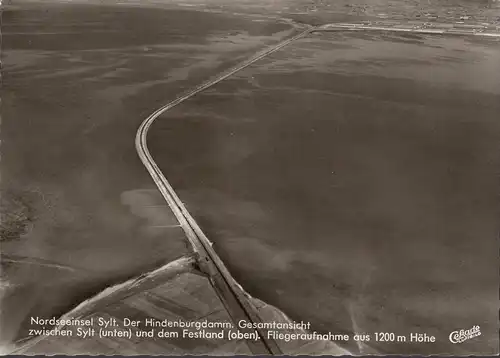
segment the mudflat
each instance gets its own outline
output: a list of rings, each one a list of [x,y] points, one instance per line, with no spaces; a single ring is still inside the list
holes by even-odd
[[[2,195],[13,203],[26,203],[32,220],[23,236],[2,244],[2,253],[23,261],[22,257],[42,259],[52,264],[43,266],[23,263],[10,263],[3,272],[10,286],[2,304],[2,339],[16,339],[19,327],[31,316],[50,317],[57,316],[107,285],[158,266],[182,255],[190,249],[180,228],[150,229],[152,222],[163,215],[157,199],[145,194],[157,190],[137,156],[134,145],[135,133],[141,122],[161,104],[266,46],[292,34],[293,30],[289,25],[263,20],[257,21],[236,16],[195,11],[95,5],[57,4],[29,4],[7,7],[3,10],[2,166]],[[137,207],[145,202],[151,207],[147,212]]]
[[[149,146],[153,156],[209,237],[237,280],[253,295],[279,307],[296,320],[311,321],[313,329],[338,333],[390,332],[407,337],[407,342],[366,342],[379,353],[427,354],[446,353],[464,354],[496,352],[498,348],[496,325],[497,296],[496,245],[498,208],[496,172],[500,164],[499,143],[500,79],[497,69],[500,58],[498,41],[455,37],[341,32],[334,34],[316,34],[295,43],[257,63],[163,115],[150,130]],[[464,320],[481,326],[482,336],[461,346],[449,343],[448,334],[464,324]],[[411,333],[424,333],[436,336],[436,344],[410,344]],[[180,148],[176,143],[179,137],[189,139],[191,144]]]

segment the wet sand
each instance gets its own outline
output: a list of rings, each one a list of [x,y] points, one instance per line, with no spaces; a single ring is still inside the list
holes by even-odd
[[[342,33],[317,35],[300,41],[259,62],[161,116],[150,130],[149,145],[152,155],[208,236],[235,277],[249,293],[283,310],[294,319],[310,321],[315,329],[340,333],[371,333],[372,340],[368,345],[381,353],[418,354],[498,354],[497,315],[498,291],[497,252],[498,212],[496,172],[500,164],[498,114],[500,110],[500,48],[497,41],[457,38]],[[389,343],[373,342],[375,332],[391,332],[409,337],[409,333],[426,333],[437,337],[436,344]],[[456,346],[447,339],[453,330],[481,325],[481,337]],[[176,142],[181,137],[191,142],[180,149]]]
[[[12,242],[2,243],[2,254],[34,257],[74,268],[74,273],[23,264],[5,267],[4,273],[13,287],[2,301],[2,341],[25,336],[26,330],[17,328],[32,315],[47,316],[58,315],[105,286],[177,258],[189,250],[182,231],[148,231],[146,227],[161,212],[137,212],[137,203],[144,200],[143,189],[157,189],[137,157],[134,144],[136,130],[145,117],[168,100],[264,47],[292,34],[293,30],[287,25],[220,14],[211,14],[185,10],[166,10],[105,6],[28,4],[3,10],[2,164],[2,194],[28,198],[35,218],[27,234]]]
[[[498,45],[463,43],[405,38],[327,38],[319,37],[282,52],[225,83],[157,122],[149,137],[153,154],[237,278],[250,293],[282,309],[293,318],[309,320],[318,329],[340,332],[385,330],[405,335],[410,329],[434,334],[444,343],[450,331],[479,324],[484,332],[481,339],[454,346],[371,345],[381,352],[418,353],[498,353],[495,316],[497,305],[496,188],[491,175],[498,166],[498,82]],[[2,251],[19,256],[33,256],[74,267],[77,273],[13,267],[5,271],[18,286],[2,303],[8,313],[2,316],[2,339],[26,334],[15,329],[28,315],[57,315],[105,285],[182,255],[187,249],[182,236],[172,237],[143,230],[151,215],[134,211],[134,203],[141,200],[142,189],[155,189],[134,152],[133,137],[141,121],[155,109],[178,94],[270,43],[290,34],[290,28],[270,20],[230,16],[231,12],[269,13],[256,4],[244,8],[245,2],[201,1],[213,13],[199,13],[182,4],[169,4],[178,10],[92,6],[25,6],[3,13],[2,191],[30,198],[37,215],[31,231],[19,241],[2,245]],[[327,3],[295,1],[287,8],[273,1],[271,16],[282,16],[309,23],[397,16],[408,19],[498,21],[498,14],[491,2],[435,1],[435,11],[425,11],[415,2],[385,1],[355,4],[345,13],[346,2]]]

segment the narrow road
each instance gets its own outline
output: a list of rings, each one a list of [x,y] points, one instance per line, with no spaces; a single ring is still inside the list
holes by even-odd
[[[318,32],[339,31],[352,30],[398,32],[408,32],[420,34],[449,35],[464,35],[500,38],[500,27],[492,25],[477,25],[457,23],[439,23],[423,22],[401,23],[389,21],[376,21],[378,22],[356,23],[335,23],[322,25],[315,28],[312,32]]]

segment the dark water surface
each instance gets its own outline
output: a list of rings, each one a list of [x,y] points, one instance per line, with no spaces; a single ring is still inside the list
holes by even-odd
[[[457,354],[498,353],[497,313],[498,309],[498,169],[500,165],[500,42],[461,38],[339,33],[316,35],[293,44],[197,96],[159,118],[150,131],[149,140],[152,155],[204,229],[239,282],[252,294],[279,307],[296,320],[310,321],[318,331],[372,333],[370,346],[382,353],[419,354],[453,353]],[[392,332],[409,337],[412,332],[437,336],[436,344],[373,343],[374,332]],[[479,324],[483,336],[457,346],[450,343],[447,336],[456,329],[465,329]],[[187,145],[178,145],[182,137]]]
[[[255,21],[234,16],[191,11],[130,8],[117,6],[43,5],[26,5],[4,8],[2,28],[3,37],[2,140],[2,197],[23,198],[31,207],[34,219],[27,234],[12,242],[2,243],[2,253],[17,258],[32,257],[52,265],[11,264],[2,271],[12,285],[2,301],[1,338],[3,343],[26,334],[26,330],[17,328],[31,316],[59,315],[104,286],[172,260],[187,252],[188,248],[181,229],[148,230],[148,214],[133,206],[133,197],[143,189],[156,189],[136,155],[134,140],[137,127],[155,109],[184,91],[268,45],[293,33],[289,26],[266,21]]]

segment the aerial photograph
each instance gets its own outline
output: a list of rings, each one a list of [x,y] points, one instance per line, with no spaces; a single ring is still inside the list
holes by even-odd
[[[192,355],[219,356],[250,355],[401,355],[486,356],[499,354],[500,174],[500,0],[0,0],[1,25],[0,156],[0,355]]]

